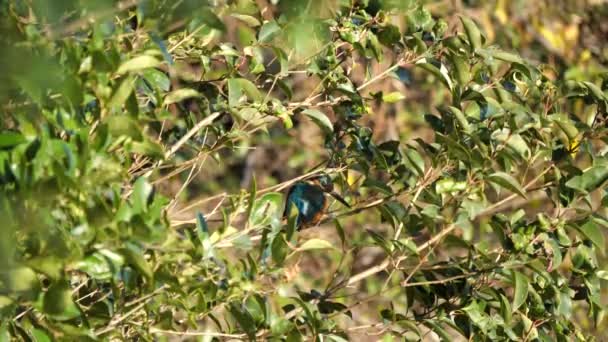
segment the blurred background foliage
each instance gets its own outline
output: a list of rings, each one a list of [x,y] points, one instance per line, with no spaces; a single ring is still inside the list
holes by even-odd
[[[607,158],[606,112],[608,83],[607,2],[599,0],[523,1],[305,0],[130,0],[10,1],[0,1],[0,195],[0,340],[208,339],[342,340],[605,340],[606,268],[605,246]],[[352,209],[333,202],[320,226],[295,232],[293,216],[282,218],[285,191],[296,182],[321,172],[329,173]]]

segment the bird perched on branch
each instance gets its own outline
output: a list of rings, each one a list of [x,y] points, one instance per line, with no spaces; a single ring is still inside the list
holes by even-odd
[[[297,208],[298,214],[296,221],[296,227],[300,229],[318,224],[329,207],[329,200],[326,195],[327,193],[343,204],[348,207],[351,207],[341,196],[334,191],[333,187],[333,183],[329,175],[324,173],[303,181],[298,181],[292,186],[288,192],[283,216],[288,217],[294,205]]]

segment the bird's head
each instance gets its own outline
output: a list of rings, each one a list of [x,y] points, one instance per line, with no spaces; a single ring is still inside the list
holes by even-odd
[[[333,192],[334,186],[333,187],[333,182],[331,178],[328,174],[324,173],[321,173],[309,179],[310,182],[318,186],[323,189],[323,191],[329,193]]]
[[[322,172],[318,174],[313,177],[308,179],[309,182],[320,187],[324,192],[329,194],[337,200],[346,206],[350,208],[350,205],[337,193],[334,190],[333,180],[331,178],[327,173]]]

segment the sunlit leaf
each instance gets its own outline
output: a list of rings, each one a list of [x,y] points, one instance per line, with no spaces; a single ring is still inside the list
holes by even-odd
[[[129,60],[120,65],[117,71],[117,74],[122,74],[130,72],[139,71],[145,69],[157,67],[160,63],[155,57],[148,55],[140,55]]]
[[[460,16],[460,19],[462,23],[470,45],[473,52],[482,47],[482,38],[481,33],[478,28],[474,21],[469,18]]]
[[[383,94],[382,98],[383,102],[388,103],[395,103],[400,101],[406,98],[401,92],[391,92],[393,93]]]
[[[201,96],[196,90],[188,88],[182,88],[173,91],[165,96],[163,104],[167,105],[183,101],[183,100],[191,98],[197,98]]]
[[[279,193],[266,193],[255,201],[249,220],[254,225],[259,224],[273,217],[277,217],[280,215],[281,207],[283,196]]]
[[[318,110],[312,109],[307,109],[301,113],[309,117],[314,120],[317,124],[324,132],[329,133],[333,132],[333,125],[332,123],[326,115],[322,112]]]
[[[451,90],[453,87],[453,83],[451,79],[447,68],[440,62],[436,60],[432,59],[422,58],[416,62],[416,65],[432,73]]]
[[[272,250],[272,256],[273,260],[276,264],[281,265],[284,261],[289,251],[289,247],[288,246],[283,235],[279,233],[274,239],[272,243],[271,252]]]
[[[608,179],[608,167],[602,166],[594,166],[587,170],[581,175],[575,176],[566,182],[566,186],[580,191],[585,193],[593,191]]]
[[[26,140],[24,136],[16,132],[3,132],[5,133],[0,133],[0,148],[5,148],[10,147],[26,142]]]
[[[512,307],[512,312],[514,312],[518,309],[525,303],[528,296],[528,290],[529,282],[527,277],[523,274],[517,271],[513,271],[514,281],[514,293]]]
[[[486,57],[492,57],[506,62],[523,64],[524,62],[522,58],[516,54],[496,49],[479,49],[479,48],[475,51],[482,56]]]
[[[298,247],[298,251],[316,250],[319,249],[334,249],[335,247],[334,245],[329,242],[325,240],[319,239],[312,239],[308,240]]]
[[[497,172],[488,176],[488,180],[506,189],[519,195],[524,198],[526,198],[525,191],[514,177],[506,173],[502,172]]]
[[[229,103],[231,107],[237,106],[241,102],[243,97],[246,97],[255,101],[263,101],[263,96],[254,84],[250,81],[246,79],[242,78],[234,78],[228,80],[228,85]]]
[[[231,16],[240,20],[246,23],[248,26],[253,27],[260,26],[261,24],[259,20],[253,16],[244,14],[236,13],[232,13]]]
[[[133,192],[131,198],[132,205],[135,212],[143,212],[147,210],[149,197],[152,193],[153,189],[151,185],[147,181],[144,177],[138,178],[133,187]]]
[[[263,24],[259,32],[258,37],[258,41],[261,43],[267,43],[269,42],[281,32],[281,29],[279,25],[273,20]]]
[[[110,108],[117,109],[121,107],[127,100],[132,93],[135,82],[135,77],[131,75],[123,79],[120,84],[116,90],[113,94],[110,100],[109,105]]]
[[[595,245],[602,251],[605,247],[605,241],[603,233],[600,229],[598,225],[592,220],[588,220],[586,223],[579,227],[580,232]]]

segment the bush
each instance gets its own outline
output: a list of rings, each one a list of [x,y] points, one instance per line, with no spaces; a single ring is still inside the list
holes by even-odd
[[[607,83],[602,72],[579,80],[511,51],[494,46],[470,16],[435,16],[414,1],[277,1],[213,1],[83,1],[3,1],[0,70],[0,190],[0,230],[0,339],[75,340],[188,338],[300,340],[304,339],[357,340],[366,336],[419,340],[430,334],[442,340],[587,340],[604,317],[601,282],[608,277],[603,265],[607,168],[606,129]],[[327,173],[350,208],[334,201],[318,228],[297,229],[297,209],[283,215],[284,191],[298,181]],[[581,325],[581,310],[593,320]]]

